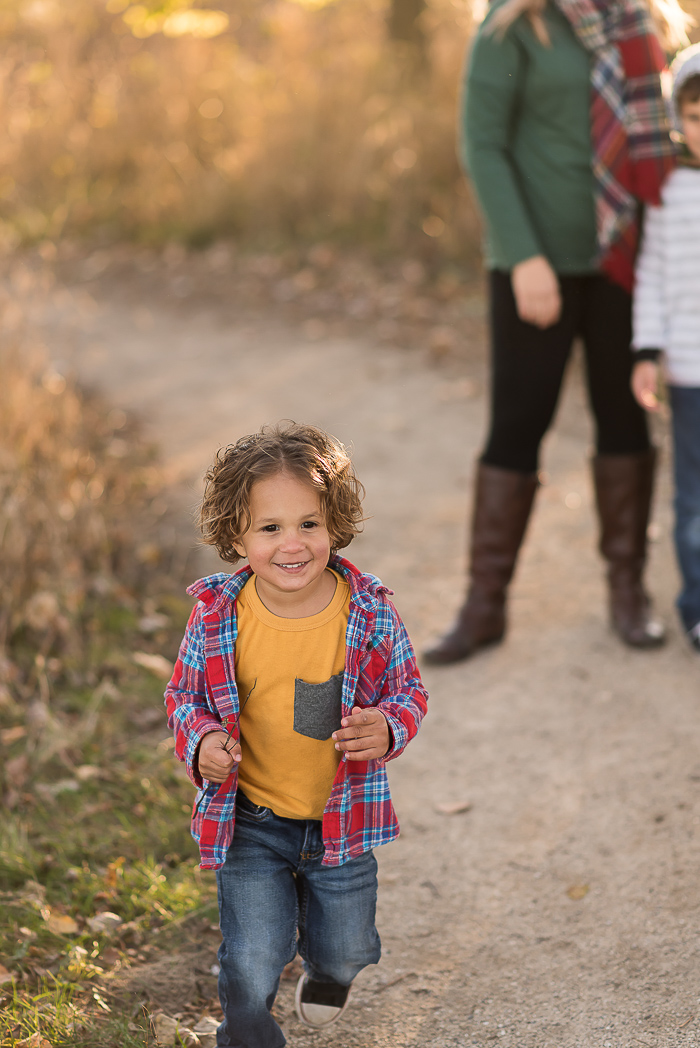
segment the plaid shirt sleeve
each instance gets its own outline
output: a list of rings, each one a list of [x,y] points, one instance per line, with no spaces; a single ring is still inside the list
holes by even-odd
[[[197,789],[201,789],[204,784],[197,765],[197,751],[202,738],[210,732],[222,730],[222,725],[208,698],[205,669],[204,640],[201,605],[196,605],[191,614],[179,652],[172,677],[165,691],[165,702],[168,714],[168,724],[174,732],[176,757],[185,764],[188,775]]]
[[[399,756],[417,732],[427,708],[428,693],[423,685],[417,666],[414,650],[405,627],[391,602],[387,600],[384,607],[391,620],[390,646],[384,679],[381,688],[378,707],[387,719],[392,740],[389,750],[381,760],[382,764]]]

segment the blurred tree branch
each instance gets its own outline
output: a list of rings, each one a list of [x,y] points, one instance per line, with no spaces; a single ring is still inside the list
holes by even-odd
[[[426,4],[425,0],[391,0],[388,22],[389,33],[392,40],[401,41],[414,45],[421,55],[425,55],[426,45],[425,35],[421,23],[421,17],[425,10]]]

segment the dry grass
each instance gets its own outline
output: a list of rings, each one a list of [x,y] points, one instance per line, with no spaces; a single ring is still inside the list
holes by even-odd
[[[106,1003],[101,979],[143,961],[152,947],[145,941],[185,922],[204,908],[213,920],[213,887],[198,875],[188,831],[191,784],[177,772],[161,696],[191,602],[178,596],[186,570],[186,554],[172,537],[172,520],[155,453],[140,437],[137,425],[125,413],[87,394],[50,367],[23,324],[17,324],[13,344],[0,350],[0,599],[0,740],[3,758],[0,780],[0,1046],[110,1048],[151,1044],[147,1017],[132,1023],[133,1000]],[[114,914],[103,927],[103,911]]]
[[[423,72],[386,39],[386,3],[381,0],[277,0],[221,3],[228,27],[211,38],[196,37],[171,16],[186,3],[130,4],[125,0],[79,0],[67,5],[51,0],[36,0],[27,5],[7,4],[0,11],[3,59],[0,65],[0,116],[7,131],[2,148],[0,183],[1,238],[6,244],[102,231],[114,237],[129,235],[151,242],[178,237],[197,243],[228,233],[250,243],[311,242],[333,237],[349,242],[370,241],[389,249],[434,242],[447,257],[474,251],[475,229],[471,204],[455,158],[454,127],[460,63],[472,22],[469,0],[431,0],[425,20],[431,59]],[[223,19],[201,31],[216,32],[226,23]]]
[[[140,619],[163,595],[182,585],[187,553],[175,538],[168,493],[153,449],[141,439],[137,422],[80,388],[47,364],[43,351],[21,324],[11,335],[5,330],[0,361],[0,563],[0,713],[27,723],[31,740],[47,724],[50,694],[63,687],[94,687],[106,673],[97,660],[102,637],[124,621]]]
[[[95,398],[88,397],[46,366],[39,351],[32,360],[29,346],[3,349],[0,361],[4,381],[0,387],[0,572],[4,581],[0,598],[0,645],[11,650],[25,633],[38,653],[47,658],[56,647],[72,650],[91,605],[142,578],[143,564],[157,561],[161,555],[156,542],[155,521],[166,505],[158,501],[160,482],[150,449],[134,441],[126,415],[120,410],[109,410]]]

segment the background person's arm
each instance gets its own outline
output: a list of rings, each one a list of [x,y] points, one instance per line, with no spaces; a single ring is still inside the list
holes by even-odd
[[[512,136],[523,89],[525,56],[511,31],[501,38],[489,33],[485,27],[489,19],[476,36],[469,60],[462,103],[461,151],[463,164],[472,181],[496,254],[505,260],[508,269],[527,259],[544,254],[525,206],[511,155]]]
[[[470,59],[462,110],[463,126],[462,130],[463,162],[470,175],[488,227],[489,237],[498,256],[506,260],[511,276],[518,314],[522,319],[543,329],[558,321],[561,311],[561,298],[557,276],[542,250],[521,194],[518,177],[512,163],[511,143],[522,92],[525,58],[514,35],[495,36],[482,27],[475,41]]]

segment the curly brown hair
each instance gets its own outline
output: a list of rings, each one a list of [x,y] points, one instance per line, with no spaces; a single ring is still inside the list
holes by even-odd
[[[315,426],[286,421],[270,426],[265,426],[257,433],[243,437],[233,444],[219,450],[214,462],[205,475],[205,488],[199,516],[199,523],[204,542],[215,547],[223,560],[233,564],[242,559],[234,547],[250,526],[250,495],[253,484],[258,480],[282,473],[286,473],[310,484],[317,490],[334,551],[346,547],[360,531],[364,519],[361,504],[365,489],[356,476],[346,448],[340,441]]]

